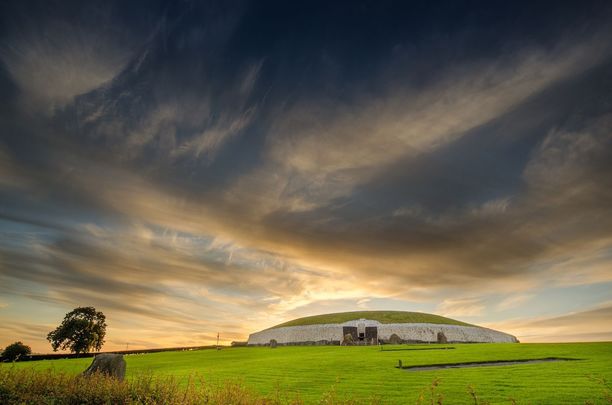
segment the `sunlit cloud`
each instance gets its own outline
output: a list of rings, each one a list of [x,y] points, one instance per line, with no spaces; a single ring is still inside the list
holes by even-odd
[[[534,296],[527,294],[519,294],[517,295],[509,296],[497,304],[496,308],[501,311],[502,311],[518,307],[529,301]]]
[[[462,298],[460,299],[445,299],[437,308],[437,312],[445,316],[466,317],[472,317],[482,315],[485,309],[481,299],[477,298]]]
[[[521,341],[526,342],[569,341],[609,341],[612,337],[612,329],[608,321],[610,318],[612,308],[607,302],[597,307],[584,311],[555,317],[543,318],[545,317],[517,320],[510,320],[503,322],[488,324],[487,326],[494,328],[500,328],[517,336]]]

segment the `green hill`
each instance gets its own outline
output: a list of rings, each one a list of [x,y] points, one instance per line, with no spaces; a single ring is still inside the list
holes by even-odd
[[[342,323],[353,320],[364,319],[375,320],[381,323],[422,323],[443,324],[465,326],[476,326],[467,323],[433,314],[403,311],[355,311],[349,312],[335,313],[311,316],[296,319],[274,326],[271,329],[282,327],[321,324],[333,324]]]

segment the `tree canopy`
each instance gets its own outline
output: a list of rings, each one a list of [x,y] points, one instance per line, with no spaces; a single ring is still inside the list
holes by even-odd
[[[86,353],[92,350],[98,351],[103,347],[106,328],[105,316],[102,312],[96,311],[95,307],[79,307],[66,314],[61,324],[47,335],[47,339],[51,344],[54,351],[68,349],[74,353]]]

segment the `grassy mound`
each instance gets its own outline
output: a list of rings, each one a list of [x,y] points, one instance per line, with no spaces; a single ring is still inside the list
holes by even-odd
[[[348,321],[362,319],[375,320],[381,323],[422,323],[441,324],[465,326],[476,326],[470,324],[437,315],[417,312],[397,311],[356,311],[354,312],[347,312],[327,314],[305,317],[289,321],[275,326],[269,329],[282,327],[321,324],[332,324],[343,323]]]

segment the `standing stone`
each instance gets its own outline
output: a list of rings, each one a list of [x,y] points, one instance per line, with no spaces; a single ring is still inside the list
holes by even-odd
[[[389,338],[389,343],[395,345],[404,343],[403,342],[403,340],[396,334],[392,334]]]
[[[116,378],[121,381],[124,379],[126,370],[126,364],[122,354],[105,353],[96,355],[92,363],[83,373],[84,376],[88,376],[97,373],[103,374],[112,377]]]
[[[352,334],[348,333],[349,334],[345,334],[342,342],[341,345],[346,346],[350,346],[354,344],[354,342]]]
[[[275,339],[271,339],[269,344],[270,348],[276,348],[278,344],[276,340]]]
[[[442,332],[438,332],[437,335],[437,343],[445,344],[448,343],[447,339],[444,333]]]

